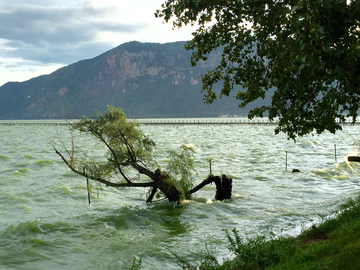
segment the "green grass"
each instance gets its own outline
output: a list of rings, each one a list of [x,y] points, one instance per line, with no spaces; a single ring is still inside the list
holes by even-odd
[[[310,228],[305,230],[297,237],[285,237],[269,240],[265,237],[261,236],[251,239],[242,239],[235,229],[230,233],[226,231],[230,244],[230,249],[236,257],[232,260],[225,260],[222,265],[218,264],[215,258],[208,250],[199,265],[193,265],[176,256],[182,269],[195,269],[206,270],[229,269],[233,270],[244,269],[248,270],[267,269],[277,270],[288,269],[294,270],[299,269],[303,270],[312,269],[317,270],[326,269],[337,270],[344,269],[348,270],[355,269],[360,269],[360,194],[357,198],[349,200],[345,203],[333,217],[325,220],[320,225],[314,225]]]

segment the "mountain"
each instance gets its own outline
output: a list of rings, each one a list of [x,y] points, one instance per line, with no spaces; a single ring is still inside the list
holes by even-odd
[[[130,42],[121,45],[92,59],[84,60],[59,69],[50,74],[37,77],[24,82],[9,82],[0,87],[0,119],[56,119],[80,117],[84,115],[90,116],[96,111],[105,111],[108,104],[121,107],[129,117],[203,117],[218,116],[222,114],[246,114],[247,110],[238,110],[239,101],[229,97],[223,98],[208,106],[203,103],[201,89],[201,75],[214,68],[221,58],[221,52],[217,51],[211,54],[208,60],[200,63],[195,67],[190,66],[190,59],[191,53],[184,49],[185,42],[179,42],[163,44],[151,43]]]

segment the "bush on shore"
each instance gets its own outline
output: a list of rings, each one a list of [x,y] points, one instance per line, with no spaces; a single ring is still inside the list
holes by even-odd
[[[245,240],[240,237],[236,228],[231,233],[225,231],[230,244],[230,250],[234,255],[234,259],[231,260],[225,259],[222,265],[219,264],[213,253],[207,249],[200,263],[196,265],[190,263],[178,255],[174,255],[178,261],[179,266],[183,269],[192,270],[237,270],[244,269],[248,270],[269,269],[278,270],[289,269],[293,270],[297,269],[301,270],[314,269],[318,270],[325,269],[345,269],[349,270],[354,269],[360,269],[360,194],[355,198],[350,199],[339,208],[338,212],[318,225],[314,225],[304,231],[299,235],[295,237],[281,237],[270,240],[263,236]]]

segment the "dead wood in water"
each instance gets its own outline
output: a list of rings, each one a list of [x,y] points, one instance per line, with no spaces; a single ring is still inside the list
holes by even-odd
[[[223,200],[229,199],[231,198],[232,188],[232,180],[231,178],[227,178],[226,175],[222,175],[222,176],[221,180],[216,180],[215,182],[217,190],[216,191],[215,199],[218,200],[222,201]]]
[[[216,186],[216,192],[215,199],[218,200],[222,201],[223,200],[230,199],[232,194],[232,179],[227,177],[223,174],[221,178],[218,176],[214,176],[210,175],[208,178],[203,181],[198,185],[188,192],[191,194],[194,193],[202,188],[206,185],[210,184],[214,182]]]
[[[358,156],[348,156],[348,161],[356,162],[360,162],[360,157]]]

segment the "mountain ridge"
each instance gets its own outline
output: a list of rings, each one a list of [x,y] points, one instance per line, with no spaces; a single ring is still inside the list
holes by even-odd
[[[161,44],[157,43],[143,43],[132,41],[120,45],[91,59],[81,60],[59,69],[47,75],[42,75],[23,82],[9,82],[0,87],[0,119],[57,119],[90,116],[96,111],[105,111],[107,104],[122,108],[127,115],[134,118],[149,117],[212,117],[224,114],[246,114],[247,110],[238,109],[239,102],[230,97],[225,97],[208,106],[203,103],[201,89],[201,75],[214,68],[219,62],[221,58],[221,51],[216,51],[209,56],[208,60],[198,63],[195,68],[190,65],[191,52],[186,51],[184,47],[186,41]],[[217,85],[217,92],[222,85]]]

